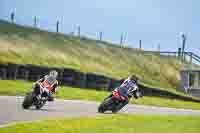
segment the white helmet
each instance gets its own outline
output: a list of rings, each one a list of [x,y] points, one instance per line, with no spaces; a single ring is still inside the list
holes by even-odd
[[[51,72],[50,70],[49,76],[55,78],[56,79],[58,75],[58,72],[54,70],[52,70]]]

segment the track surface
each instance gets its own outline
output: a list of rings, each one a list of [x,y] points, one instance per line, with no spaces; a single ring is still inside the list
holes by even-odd
[[[98,115],[97,110],[99,103],[95,102],[84,101],[70,100],[55,100],[54,102],[50,102],[45,105],[41,110],[36,110],[33,108],[29,110],[23,110],[21,106],[22,100],[23,102],[23,97],[7,96],[0,96],[0,126],[13,122],[28,121],[46,119],[53,118],[74,117],[84,116],[86,117]],[[149,114],[170,115],[200,115],[200,110],[190,110],[180,109],[164,108],[148,106],[133,105],[129,105],[124,108],[124,109],[120,111],[120,113],[135,114]]]

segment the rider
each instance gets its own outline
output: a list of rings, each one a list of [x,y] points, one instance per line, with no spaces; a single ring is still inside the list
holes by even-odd
[[[139,84],[138,83],[138,78],[134,75],[129,76],[127,79],[126,78],[123,82],[117,89],[119,92],[119,93],[122,97],[123,98],[122,101],[118,107],[116,108],[119,108],[115,110],[118,110],[122,108],[126,105],[127,105],[129,101],[129,97],[134,96],[136,98],[138,98],[139,94],[138,96],[134,94],[129,94],[132,93],[133,93],[135,85]]]
[[[54,70],[50,71],[48,75],[46,75],[42,78],[37,81],[33,84],[33,88],[37,87],[41,87],[40,86],[39,84],[43,83],[48,85],[48,88],[47,89],[49,90],[48,97],[48,101],[54,101],[54,98],[52,93],[55,93],[56,91],[56,89],[58,85],[57,76],[58,76],[58,72]]]
[[[132,92],[134,88],[133,87],[138,84],[138,78],[134,75],[129,76],[127,79],[124,80],[122,84],[118,87],[118,92],[119,90],[120,95],[126,98],[127,96],[128,98],[131,92]]]

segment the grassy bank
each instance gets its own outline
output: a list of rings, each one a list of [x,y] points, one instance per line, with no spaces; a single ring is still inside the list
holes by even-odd
[[[24,124],[17,124],[12,126],[1,128],[0,127],[0,132],[3,133],[38,133],[36,132],[45,133],[162,133],[199,133],[200,131],[200,127],[199,125],[200,121],[200,117],[184,116],[145,116],[117,115],[110,115],[108,116],[98,116],[94,118],[81,118],[71,119],[53,120],[49,120]]]
[[[93,40],[85,38],[80,38],[68,35],[65,35],[57,33],[52,33],[28,27],[24,27],[8,23],[4,21],[0,21],[0,47],[1,45],[0,54],[0,63],[6,63],[31,64],[47,66],[56,67],[63,67],[72,68],[84,72],[90,72],[107,75],[108,76],[118,78],[123,78],[130,74],[134,74],[138,75],[143,83],[156,87],[169,88],[176,88],[179,84],[180,77],[179,75],[179,71],[183,65],[180,60],[174,57],[163,56],[150,54],[140,54],[140,50],[136,49],[123,48],[116,44],[116,45],[110,43]]]
[[[60,87],[60,88],[57,94],[56,95],[57,98],[75,100],[84,100],[97,101],[101,101],[109,94],[108,92],[92,90],[76,88],[66,87]],[[132,104],[147,105],[157,106],[166,107],[180,108],[191,109],[196,109],[200,110],[200,103],[191,102],[187,101],[183,101],[175,99],[168,99],[160,97],[149,97],[145,96],[137,100],[132,100],[131,102]],[[31,90],[31,88],[32,84],[30,82],[22,81],[14,81],[4,80],[0,80],[0,95],[14,95],[12,96],[18,95],[22,95],[20,96],[27,94],[25,93]]]

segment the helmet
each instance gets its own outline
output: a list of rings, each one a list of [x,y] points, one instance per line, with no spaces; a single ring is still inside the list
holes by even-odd
[[[138,80],[138,77],[134,75],[132,75],[128,77],[129,79],[135,81],[137,84]]]
[[[54,70],[52,70],[51,72],[50,70],[49,76],[50,76],[56,79],[58,75],[58,72]]]

